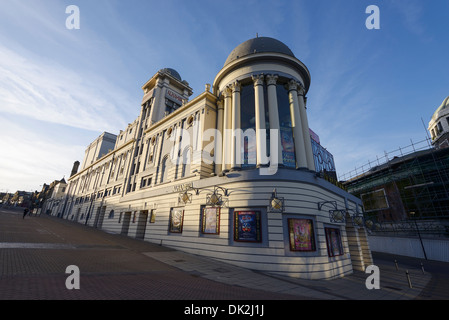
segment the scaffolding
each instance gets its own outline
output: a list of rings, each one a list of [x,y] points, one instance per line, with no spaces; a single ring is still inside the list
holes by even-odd
[[[409,223],[414,220],[419,222],[425,231],[441,233],[449,233],[449,148],[441,149],[436,149],[431,146],[430,139],[426,139],[414,144],[412,140],[410,145],[391,152],[385,152],[384,156],[375,160],[339,177],[339,179],[350,193],[361,198],[365,208],[365,216],[383,225],[384,231],[409,230]]]

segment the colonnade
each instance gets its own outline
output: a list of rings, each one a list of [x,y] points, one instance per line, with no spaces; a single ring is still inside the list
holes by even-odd
[[[277,83],[280,76],[259,74],[251,76],[254,86],[256,145],[256,167],[267,165],[266,160],[266,135],[265,103],[268,103],[268,118],[270,130],[278,130],[278,134],[272,136],[277,137],[277,151],[278,166],[283,164],[282,149],[280,130],[279,109],[277,95]],[[222,91],[223,101],[219,103],[218,114],[218,124],[217,129],[222,132],[222,140],[223,151],[221,155],[221,170],[238,170],[241,166],[241,147],[242,140],[239,134],[241,127],[241,81],[234,81]],[[307,116],[304,98],[305,90],[301,84],[292,78],[286,83],[288,90],[289,105],[295,150],[296,168],[304,168],[315,171],[315,166],[311,143]],[[267,102],[264,98],[264,86],[265,82],[267,86]],[[275,157],[271,156],[269,161],[274,161]],[[270,146],[273,142],[276,146],[276,142],[271,141]]]

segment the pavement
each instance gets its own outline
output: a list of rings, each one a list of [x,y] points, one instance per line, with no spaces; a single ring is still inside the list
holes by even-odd
[[[366,283],[371,274],[359,271],[347,276],[333,280],[308,280],[279,276],[246,269],[117,234],[108,233],[88,226],[46,215],[22,217],[22,209],[0,208],[0,300],[120,300],[245,301],[258,302],[304,300],[449,300],[449,263],[411,258],[373,252],[374,263],[379,269],[380,289],[368,289]],[[74,284],[72,271],[67,270],[67,266],[76,266],[79,271],[79,289],[68,289],[65,283]]]

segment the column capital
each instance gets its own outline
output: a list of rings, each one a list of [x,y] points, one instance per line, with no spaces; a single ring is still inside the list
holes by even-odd
[[[276,85],[278,77],[278,75],[268,75],[266,76],[267,84],[268,85]]]
[[[297,91],[299,86],[298,82],[296,80],[292,79],[290,80],[289,80],[287,84],[288,90],[289,91]]]
[[[305,99],[305,89],[300,82],[299,84],[298,82],[298,87],[297,92],[298,90],[298,95],[304,97]]]
[[[241,86],[240,82],[238,81],[233,82],[230,86],[229,84],[229,86],[232,91],[232,93],[236,92],[240,92]]]
[[[222,99],[221,99],[217,101],[217,105],[218,109],[224,109],[224,103]]]
[[[263,85],[264,80],[265,76],[263,74],[259,74],[257,75],[252,75],[252,79],[254,83],[254,86]]]
[[[225,99],[228,98],[230,98],[232,94],[232,90],[231,90],[230,86],[228,86],[224,88],[223,92],[222,92]]]

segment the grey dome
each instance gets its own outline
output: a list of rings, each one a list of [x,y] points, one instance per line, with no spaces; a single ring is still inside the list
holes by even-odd
[[[158,71],[162,72],[167,73],[174,77],[175,78],[180,81],[182,81],[180,74],[175,70],[171,68],[165,68]]]
[[[294,57],[295,57],[292,51],[285,44],[280,41],[273,38],[265,37],[258,37],[246,41],[237,46],[230,54],[227,59],[224,65],[225,66],[233,61],[245,56],[256,53],[266,53],[264,52],[282,53]]]

